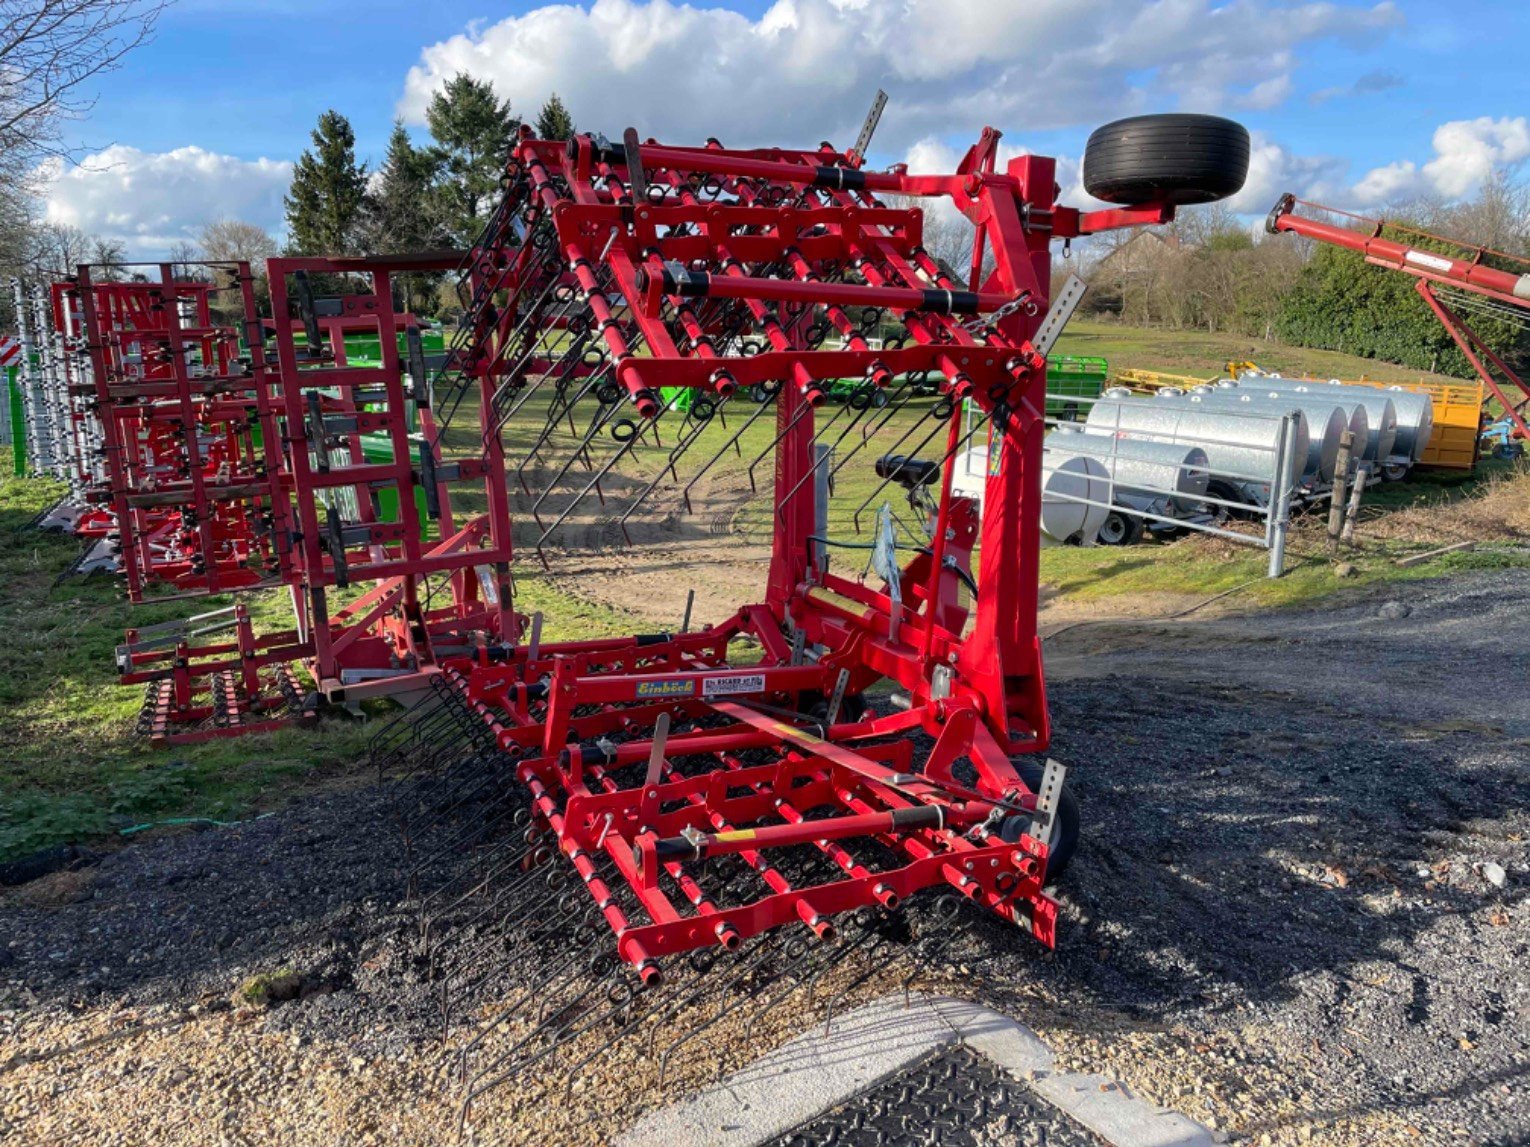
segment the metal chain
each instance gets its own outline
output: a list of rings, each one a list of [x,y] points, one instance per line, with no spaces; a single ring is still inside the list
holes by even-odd
[[[970,334],[978,334],[984,327],[995,326],[1018,311],[1025,310],[1027,314],[1035,314],[1036,308],[1028,292],[1005,304],[988,316],[979,316],[963,324],[962,328]]]

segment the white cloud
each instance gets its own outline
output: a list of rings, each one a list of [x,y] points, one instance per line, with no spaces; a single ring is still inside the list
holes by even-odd
[[[283,197],[292,177],[292,163],[264,158],[248,161],[190,146],[155,154],[129,146],[113,145],[69,168],[53,160],[39,171],[47,221],[75,226],[125,243],[131,256],[160,255],[177,241],[194,241],[205,223],[229,216],[254,223],[274,232],[282,229]]]
[[[1085,126],[1155,107],[1215,111],[1234,106],[1269,108],[1287,100],[1300,47],[1322,39],[1373,40],[1402,23],[1394,3],[1335,3],[1323,0],[778,0],[757,20],[721,8],[696,8],[666,0],[597,0],[588,7],[548,4],[427,46],[407,76],[398,109],[411,123],[421,123],[431,95],[458,71],[486,78],[526,116],[556,89],[580,126],[615,136],[631,123],[643,134],[680,141],[716,135],[732,146],[852,138],[876,86],[890,91],[896,112],[885,118],[877,143],[896,154],[924,136],[972,132],[983,123],[1023,125],[1030,131]]]
[[[1333,157],[1299,155],[1262,133],[1253,131],[1248,177],[1242,190],[1228,201],[1228,206],[1238,213],[1265,214],[1282,194],[1290,190],[1303,198],[1320,200],[1340,194],[1347,165],[1345,160]]]
[[[1432,139],[1434,158],[1421,164],[1411,160],[1402,160],[1372,169],[1353,187],[1353,198],[1363,205],[1378,205],[1423,195],[1436,195],[1449,201],[1471,195],[1492,172],[1530,160],[1530,119],[1523,117],[1483,118],[1447,122],[1436,129]]]

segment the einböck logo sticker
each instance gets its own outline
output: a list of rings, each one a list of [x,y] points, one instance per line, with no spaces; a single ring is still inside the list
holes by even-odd
[[[695,680],[690,678],[665,679],[639,682],[636,687],[636,696],[640,698],[653,698],[693,696],[695,692]]]

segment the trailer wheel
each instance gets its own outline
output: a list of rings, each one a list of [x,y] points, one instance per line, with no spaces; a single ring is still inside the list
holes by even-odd
[[[1097,540],[1100,544],[1110,546],[1124,546],[1137,544],[1141,540],[1144,530],[1143,520],[1139,517],[1116,510],[1112,510],[1100,528]]]
[[[1088,194],[1110,203],[1134,205],[1186,205],[1206,203],[1226,198],[1241,190],[1246,179],[1251,155],[1248,131],[1238,123],[1216,116],[1175,113],[1132,117],[1104,125],[1093,132],[1086,145],[1083,167],[1083,183]]]
[[[1385,464],[1381,467],[1380,474],[1384,482],[1393,483],[1401,481],[1407,477],[1410,467],[1404,464]]]
[[[1238,488],[1229,482],[1214,479],[1208,483],[1206,492],[1208,496],[1226,501],[1247,503],[1245,498]],[[1213,513],[1213,525],[1220,527],[1224,525],[1230,520],[1252,520],[1257,515],[1255,506],[1246,511],[1235,510],[1223,505],[1214,505],[1210,507]]]
[[[1060,792],[1057,811],[1048,842],[1049,855],[1046,874],[1047,884],[1052,884],[1064,874],[1076,851],[1081,834],[1081,815],[1076,799],[1070,787],[1065,783]],[[1044,765],[1028,761],[1016,762],[1017,771],[1028,788],[1034,793],[1040,788],[1044,771]],[[1020,832],[1029,828],[1030,817],[1015,816],[1006,819],[1001,829],[1001,838],[1011,843],[1018,841]]]

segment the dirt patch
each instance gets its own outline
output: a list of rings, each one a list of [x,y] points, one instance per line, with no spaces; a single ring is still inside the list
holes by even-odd
[[[88,869],[59,871],[47,874],[24,885],[11,895],[18,904],[34,907],[55,907],[73,903],[90,898],[94,873]]]

